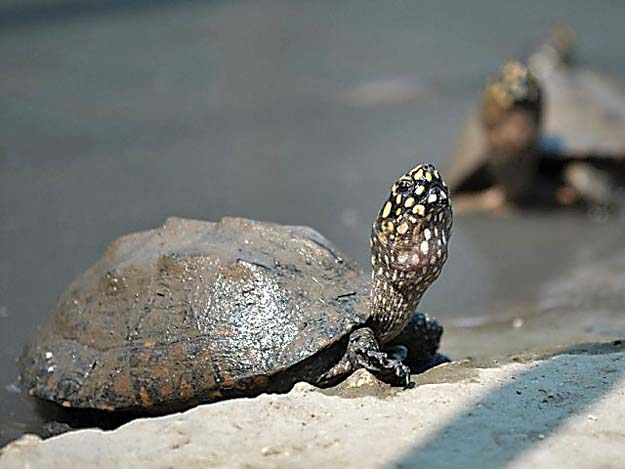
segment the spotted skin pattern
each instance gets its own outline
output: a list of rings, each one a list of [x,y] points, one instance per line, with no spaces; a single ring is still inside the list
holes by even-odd
[[[401,333],[414,314],[424,292],[438,277],[447,258],[447,250],[453,219],[448,188],[435,167],[430,164],[419,164],[397,180],[391,188],[389,197],[382,207],[372,227],[371,240],[372,287],[371,292],[371,326],[381,343],[386,343]]]
[[[487,124],[497,121],[502,113],[517,108],[522,107],[530,110],[538,122],[541,118],[542,104],[542,90],[537,78],[531,73],[528,67],[518,62],[509,62],[503,66],[489,82],[482,95],[482,115]]]

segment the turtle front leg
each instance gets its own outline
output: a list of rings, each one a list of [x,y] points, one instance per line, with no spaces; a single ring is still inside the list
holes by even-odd
[[[569,200],[569,205],[577,199],[590,206],[600,207],[604,207],[608,208],[614,206],[615,201],[614,192],[614,185],[608,173],[592,166],[587,163],[576,162],[570,164],[565,168],[563,177],[567,186],[558,192],[558,199],[563,203],[567,203],[566,188],[571,189],[573,193]]]
[[[390,356],[395,353],[405,353],[407,350],[407,356],[402,360],[405,365],[409,366],[412,373],[420,373],[433,366],[450,361],[448,358],[441,354],[437,353],[443,331],[442,326],[435,320],[422,313],[416,313],[405,327],[400,334],[384,345],[383,350],[387,352]]]
[[[336,381],[339,377],[344,377],[361,368],[366,369],[380,379],[390,384],[397,385],[410,386],[410,368],[404,365],[401,360],[390,356],[385,352],[381,350],[376,337],[372,330],[366,326],[354,331],[350,334],[348,346],[341,360],[335,366],[322,376],[320,382],[325,383]]]

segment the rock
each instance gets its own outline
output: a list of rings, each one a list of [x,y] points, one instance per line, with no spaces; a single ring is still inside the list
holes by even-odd
[[[401,390],[401,388],[391,386],[379,380],[372,374],[366,370],[360,369],[355,372],[347,379],[333,388],[328,389],[321,391],[328,395],[336,395],[341,397],[350,398],[363,397],[367,396],[384,397],[392,395]]]
[[[346,399],[339,395],[347,389],[377,389],[378,383],[364,372],[358,373],[334,391],[336,395],[327,395],[308,385],[299,384],[288,394],[233,400],[197,407],[184,413],[155,418],[135,420],[113,431],[81,430],[42,440],[29,434],[0,450],[0,468],[35,467],[59,468],[76,467],[229,467],[411,467],[616,467],[622,464],[625,442],[622,423],[625,419],[625,346],[610,343],[592,348],[577,348],[543,360],[528,360],[524,357],[502,360],[488,369],[467,363],[444,365],[432,382],[379,399],[376,394]],[[468,370],[463,379],[453,382],[440,382],[440,378],[459,370]]]
[[[382,386],[389,387],[386,385],[365,369],[360,369],[353,373],[342,385],[343,388],[361,388],[365,387],[372,388],[376,388]]]
[[[306,382],[300,382],[295,384],[290,393],[294,395],[299,394],[306,394],[312,392],[316,392],[320,391],[320,389]]]

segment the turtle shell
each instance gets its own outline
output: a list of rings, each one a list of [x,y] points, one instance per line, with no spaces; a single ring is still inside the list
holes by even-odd
[[[122,237],[111,244],[102,258],[69,286],[55,306],[47,323],[34,335],[20,360],[23,382],[32,395],[70,407],[118,410],[177,408],[234,395],[253,395],[279,387],[288,387],[301,378],[311,380],[334,364],[338,355],[327,352],[346,342],[348,333],[366,321],[368,313],[369,283],[358,266],[344,257],[325,238],[310,228],[284,226],[237,218],[225,218],[218,223],[172,218],[159,228]]]
[[[544,91],[545,101],[539,171],[556,173],[557,168],[572,160],[585,160],[605,168],[625,169],[625,84],[618,80],[586,68],[579,68],[560,63],[547,75],[539,78]],[[476,109],[467,119],[446,173],[446,180],[453,192],[484,189],[483,172],[488,156],[479,116]]]

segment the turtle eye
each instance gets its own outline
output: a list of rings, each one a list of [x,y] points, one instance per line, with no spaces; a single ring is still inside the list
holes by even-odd
[[[397,193],[404,194],[410,192],[413,186],[413,184],[411,180],[405,179],[400,179],[397,183]]]

